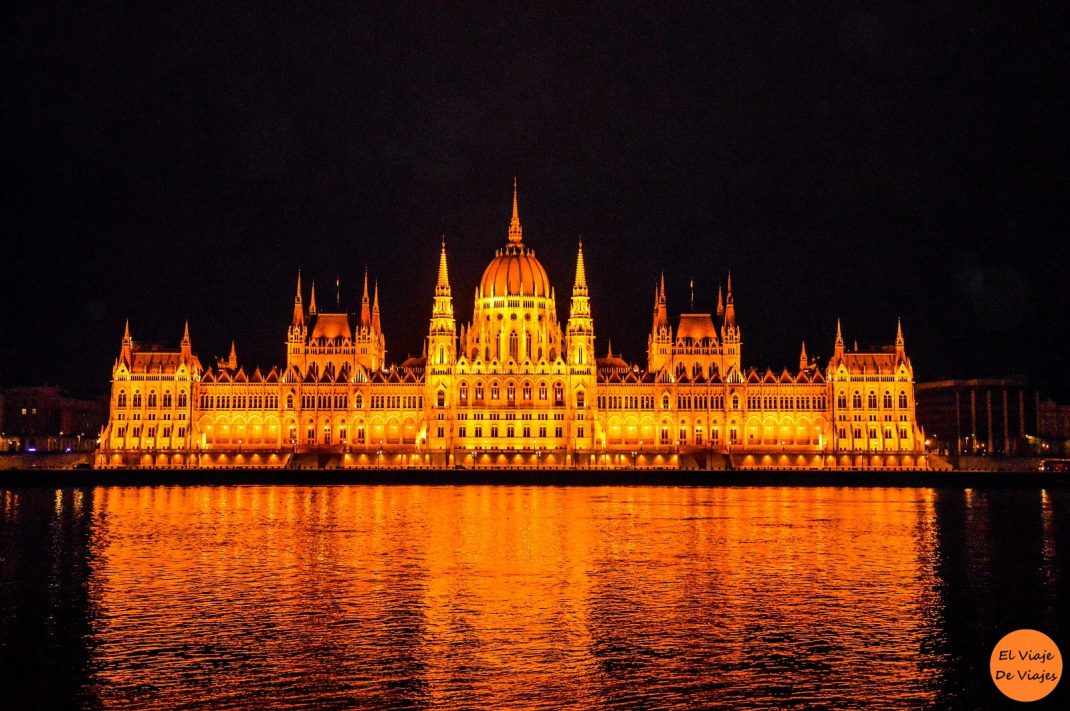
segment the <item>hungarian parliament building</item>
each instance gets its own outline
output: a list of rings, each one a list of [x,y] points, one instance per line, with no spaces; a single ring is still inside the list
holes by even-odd
[[[820,368],[802,347],[797,368],[763,372],[744,365],[730,274],[713,313],[683,313],[671,320],[663,279],[656,285],[645,364],[630,364],[608,350],[597,356],[582,241],[578,249],[567,322],[559,322],[555,291],[542,264],[523,240],[515,187],[506,244],[491,259],[475,292],[472,320],[457,327],[445,242],[441,249],[423,356],[387,364],[377,285],[370,297],[366,274],[360,313],[317,309],[314,285],[307,298],[298,275],[284,367],[250,372],[239,364],[233,344],[228,360],[205,366],[193,352],[188,324],[177,349],[136,343],[127,324],[113,369],[109,419],[102,431],[95,464],[99,467],[213,468],[222,467],[653,468],[925,468],[924,438],[916,422],[913,372],[900,325],[892,345],[874,350],[847,349],[838,323],[832,357]]]

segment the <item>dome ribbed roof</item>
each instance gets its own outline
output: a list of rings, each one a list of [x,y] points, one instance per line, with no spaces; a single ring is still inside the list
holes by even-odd
[[[550,284],[545,269],[535,257],[533,252],[524,248],[520,245],[510,245],[503,250],[499,251],[487,267],[483,275],[480,286],[483,296],[512,296],[517,295],[550,297]]]

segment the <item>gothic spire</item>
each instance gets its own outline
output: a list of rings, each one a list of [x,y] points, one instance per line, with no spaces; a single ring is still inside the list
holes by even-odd
[[[315,284],[314,279],[311,285],[310,300],[309,311],[309,315],[315,315],[317,311],[315,293]]]
[[[844,348],[844,342],[842,334],[841,321],[838,317],[837,320],[836,334],[835,347],[835,353],[842,355]]]
[[[730,327],[735,327],[735,320],[734,299],[732,287],[732,277],[730,271],[727,278],[727,284],[724,314],[724,324]]]
[[[191,356],[191,342],[189,332],[189,328],[188,319],[186,319],[184,327],[184,331],[182,339],[180,343],[180,355],[182,362],[189,363]]]
[[[236,346],[234,341],[232,340],[231,348],[230,353],[228,359],[228,363],[227,367],[230,369],[235,370],[237,369],[237,363]]]
[[[586,293],[587,288],[584,257],[582,247],[582,238],[579,242],[576,269],[576,274],[574,288],[574,294],[581,292]]]
[[[809,363],[808,357],[806,352],[805,341],[802,342],[799,365],[800,363],[800,370],[804,370],[808,367]]]
[[[370,327],[371,323],[371,318],[368,283],[368,272],[366,267],[363,284],[363,292],[361,304],[361,313],[360,322],[363,327]]]
[[[517,180],[514,176],[514,190],[512,210],[512,216],[508,234],[509,242],[515,244],[520,244],[522,240],[522,229],[518,212],[517,187]]]
[[[292,325],[296,326],[304,323],[304,313],[302,304],[301,283],[301,274],[299,269],[294,305],[294,308],[292,321]]]
[[[436,293],[442,292],[445,295],[449,295],[450,289],[448,275],[448,271],[445,239],[443,234],[442,238],[438,276],[436,287]]]
[[[724,312],[724,308],[722,286],[718,283],[717,303],[716,310],[716,314],[719,318],[723,316]]]
[[[667,312],[667,301],[665,289],[665,285],[664,272],[662,272],[660,278],[659,285],[657,291],[657,298],[655,306],[654,327],[655,331],[661,328],[667,328],[669,324]]]
[[[380,314],[379,299],[378,284],[376,280],[374,287],[374,293],[372,311],[372,328],[377,333],[381,332]]]

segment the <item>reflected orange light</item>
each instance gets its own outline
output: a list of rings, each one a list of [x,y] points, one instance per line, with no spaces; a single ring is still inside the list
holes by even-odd
[[[718,669],[717,700],[723,704],[776,700],[755,686],[755,669],[774,674],[786,686],[837,688],[837,699],[862,704],[874,698],[908,697],[930,706],[932,684],[918,672],[920,642],[933,622],[923,612],[936,587],[928,557],[935,546],[933,492],[901,489],[754,489],[490,487],[284,487],[96,489],[93,496],[101,549],[89,583],[96,619],[97,685],[105,705],[119,703],[146,683],[145,664],[153,666],[151,702],[159,706],[233,703],[232,691],[240,687],[246,705],[298,702],[300,681],[312,679],[343,706],[413,704],[458,707],[529,707],[535,694],[565,708],[626,702],[625,691],[640,679],[678,690]],[[710,686],[688,692],[693,703],[715,692]],[[881,654],[873,655],[874,634],[881,638]]]

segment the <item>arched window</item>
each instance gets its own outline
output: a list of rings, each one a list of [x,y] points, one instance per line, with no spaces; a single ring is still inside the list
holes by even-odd
[[[165,391],[163,398],[163,407],[168,408],[173,407],[173,402],[172,393],[169,391]]]
[[[840,392],[837,396],[837,408],[841,408],[845,409],[847,406],[847,400],[846,393]]]
[[[585,405],[585,395],[582,390],[577,392],[576,399],[576,406],[579,408],[583,408]]]
[[[532,397],[532,391],[531,384],[527,382],[523,383],[523,388],[522,392],[524,400],[530,401]]]
[[[287,409],[293,409],[294,405],[294,395],[292,392],[287,395],[286,401],[286,405]]]
[[[153,408],[157,407],[157,396],[155,390],[149,392],[148,399],[148,407]]]
[[[885,391],[883,397],[883,407],[886,409],[892,409],[892,396],[890,391]]]
[[[363,397],[359,392],[355,397],[355,401],[354,407],[358,409],[363,408]]]
[[[676,377],[679,378],[683,376],[686,372],[686,367],[684,363],[677,363],[675,370]]]
[[[664,394],[662,400],[662,409],[669,409],[670,405],[670,398],[668,394]]]
[[[694,363],[692,369],[692,377],[697,378],[702,375],[702,366],[698,363]]]
[[[484,400],[484,388],[482,382],[477,382],[475,389],[475,400]]]
[[[178,396],[178,401],[177,403],[178,407],[182,408],[186,407],[188,403],[187,394],[184,392],[180,392]]]
[[[554,399],[556,405],[564,405],[563,389],[563,385],[560,383],[556,383],[554,387]]]
[[[904,409],[908,407],[908,401],[906,392],[900,392],[898,399],[899,407]]]
[[[516,331],[511,331],[509,338],[509,357],[515,361],[519,360],[519,340]]]
[[[459,389],[459,398],[461,402],[467,402],[469,392],[467,383],[462,383]]]
[[[437,407],[442,409],[445,405],[445,392],[441,390],[437,394]]]
[[[853,408],[857,409],[861,409],[862,405],[862,399],[860,391],[854,391],[852,398],[852,404]]]
[[[121,408],[125,408],[127,405],[127,396],[124,390],[120,390],[117,397],[117,407]]]
[[[496,400],[500,398],[500,389],[499,385],[496,381],[492,382],[490,390],[491,399]]]
[[[870,391],[867,400],[869,409],[877,409],[877,397],[875,391]]]
[[[740,401],[737,393],[732,396],[732,410],[738,410]]]
[[[142,407],[142,397],[140,391],[135,391],[133,397],[133,401],[132,403],[133,407]]]

